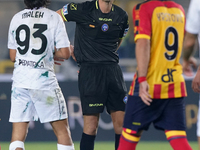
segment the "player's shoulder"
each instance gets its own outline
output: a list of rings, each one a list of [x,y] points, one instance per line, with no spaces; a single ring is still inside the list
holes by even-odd
[[[174,1],[170,1],[172,0],[168,1],[166,0],[165,3],[168,7],[175,7],[183,9],[181,8],[183,8],[182,5]]]
[[[171,0],[146,0],[146,1],[139,3],[136,5],[135,6],[133,10],[146,10],[144,11],[148,10],[151,11],[149,10],[153,11],[155,8],[160,7],[166,7],[170,8],[175,7],[180,9],[183,10],[182,6],[179,4]]]
[[[44,8],[46,7],[38,9],[38,11],[42,11],[46,12],[50,15],[56,15],[57,16],[59,14],[54,11],[48,8]]]
[[[53,20],[57,20],[61,18],[61,17],[58,13],[53,10],[52,10],[48,8],[43,8],[40,10],[45,12],[45,15],[46,13],[49,17],[46,18],[51,18]],[[63,19],[61,19],[61,20],[62,20]]]
[[[148,10],[151,6],[151,8],[157,6],[157,5],[159,1],[155,0],[157,1],[153,0],[146,0],[144,1],[139,3],[134,6],[134,10],[140,10],[141,8],[146,9],[148,8]]]
[[[25,10],[22,10],[13,15],[13,18],[11,19],[19,18],[20,17],[21,19],[21,15],[25,13],[27,10],[28,9],[23,9]]]
[[[27,9],[23,9],[25,10],[22,10],[13,15],[12,19],[11,19],[10,23],[12,26],[16,26],[18,24],[15,22],[19,22],[17,23],[21,22],[22,18],[22,16],[25,12],[26,14]]]
[[[181,4],[178,4],[178,3],[171,0],[167,1],[168,0],[165,0],[165,5],[169,8],[176,8],[180,10],[185,14],[184,8],[183,8]]]

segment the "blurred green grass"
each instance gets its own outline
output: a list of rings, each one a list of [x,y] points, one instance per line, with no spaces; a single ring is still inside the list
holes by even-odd
[[[173,150],[170,146],[170,145],[167,141],[163,142],[158,142],[152,141],[147,142],[141,141],[137,146],[137,150]],[[57,148],[57,143],[55,142],[26,142],[25,145],[26,150],[56,150]],[[95,145],[95,150],[114,150],[114,142],[96,142]],[[9,142],[0,142],[1,148],[1,150],[8,150],[9,148]],[[193,150],[197,150],[198,148],[198,143],[196,142],[189,142]],[[78,150],[79,150],[79,142],[75,142],[75,149]]]

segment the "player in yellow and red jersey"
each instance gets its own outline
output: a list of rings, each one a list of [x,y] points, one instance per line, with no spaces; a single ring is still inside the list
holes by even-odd
[[[174,150],[190,150],[192,149],[187,141],[185,129],[185,118],[184,97],[187,96],[184,78],[182,75],[182,67],[179,61],[181,55],[185,24],[185,14],[181,5],[169,0],[149,0],[135,6],[133,10],[133,15],[134,31],[136,46],[136,56],[138,68],[131,85],[127,102],[122,135],[120,140],[120,144],[118,150],[135,150],[136,146],[140,139],[143,130],[147,130],[152,122],[155,128],[164,131],[169,142]]]

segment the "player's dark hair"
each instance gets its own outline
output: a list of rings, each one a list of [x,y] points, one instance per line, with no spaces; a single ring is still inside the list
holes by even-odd
[[[24,0],[24,2],[28,9],[32,9],[36,8],[37,9],[41,7],[46,7],[50,2],[50,0]]]

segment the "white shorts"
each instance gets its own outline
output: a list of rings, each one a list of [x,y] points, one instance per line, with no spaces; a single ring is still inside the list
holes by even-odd
[[[11,100],[11,108],[9,121],[12,122],[22,122],[37,121],[39,117],[41,123],[51,122],[53,121],[66,119],[68,117],[65,99],[60,88],[49,90],[43,90],[27,89],[15,87],[12,87]]]

